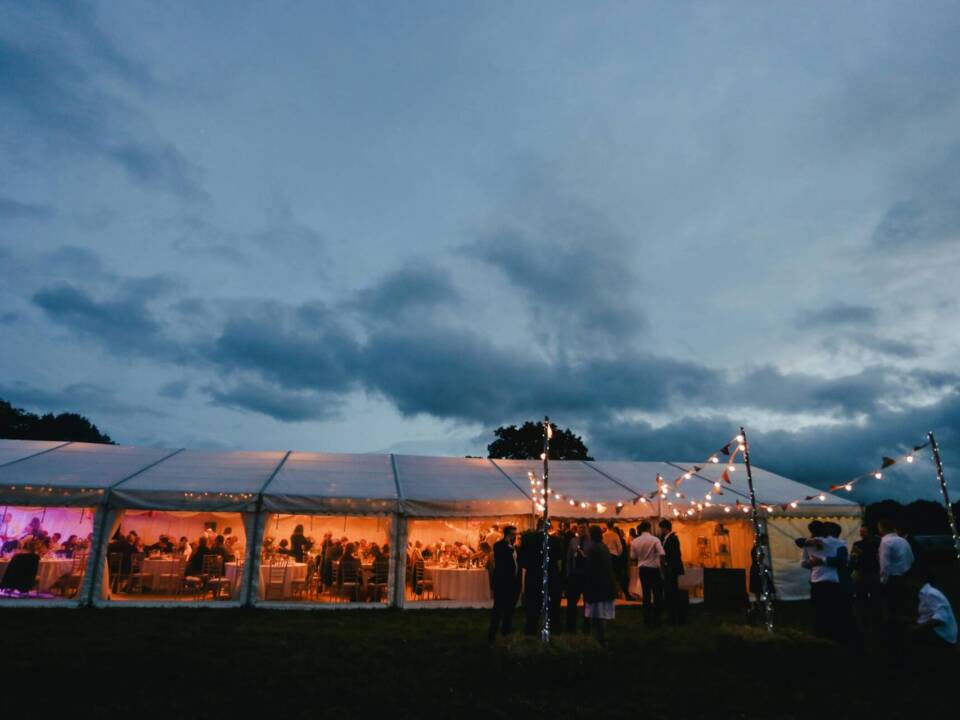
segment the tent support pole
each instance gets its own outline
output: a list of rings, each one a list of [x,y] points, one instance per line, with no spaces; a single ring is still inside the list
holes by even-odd
[[[267,488],[283,467],[293,451],[287,451],[276,467],[259,490],[255,510],[253,529],[253,537],[249,539],[248,545],[251,549],[249,553],[245,564],[247,575],[245,579],[246,595],[242,607],[251,607],[253,603],[253,589],[255,573],[259,573],[259,561],[262,543],[262,530],[260,520],[263,513],[263,494]]]
[[[960,535],[958,535],[958,530],[956,520],[950,500],[938,446],[933,432],[931,430],[928,434],[941,492],[946,512],[948,522],[951,530],[954,549],[959,564],[960,562]]]
[[[741,425],[740,430],[740,439],[742,439],[744,461],[746,469],[751,507],[751,516],[754,532],[754,545],[756,556],[756,561],[760,569],[761,589],[761,602],[764,608],[765,625],[768,632],[772,633],[774,629],[772,596],[773,584],[770,570],[767,560],[770,555],[768,544],[770,539],[764,542],[764,534],[758,508],[752,475],[752,469],[750,459],[749,446],[745,429]]]
[[[549,533],[550,529],[549,508],[549,459],[551,431],[549,417],[545,417],[544,421],[543,452],[542,456],[543,464],[542,493],[543,501],[543,545],[542,552],[543,556],[542,575],[542,619],[541,640],[545,643],[550,643],[549,584]]]

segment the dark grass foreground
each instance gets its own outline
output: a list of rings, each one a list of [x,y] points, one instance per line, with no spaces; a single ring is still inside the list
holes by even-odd
[[[739,614],[717,615],[694,606],[690,625],[680,630],[645,631],[638,608],[620,608],[605,649],[584,636],[560,636],[546,649],[538,641],[517,636],[491,649],[485,643],[486,613],[471,611],[326,611],[85,609],[81,610],[0,609],[2,635],[0,717],[26,716],[42,708],[42,716],[133,718],[218,718],[485,717],[697,718],[740,717],[920,717],[955,713],[960,670],[955,657],[940,665],[923,660],[890,660],[872,645],[865,654],[850,654],[804,634],[806,606],[794,604],[777,609],[782,630],[773,636],[744,624]]]

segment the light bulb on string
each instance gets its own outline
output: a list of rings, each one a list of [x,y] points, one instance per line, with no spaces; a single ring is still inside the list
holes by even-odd
[[[714,463],[719,463],[719,459],[718,457],[714,455],[709,458],[709,462]]]
[[[826,498],[825,494],[820,494],[818,497],[818,499],[822,502],[826,500]]]
[[[906,456],[905,461],[908,463],[913,463],[914,461],[914,455],[911,454]]]
[[[874,477],[879,480],[880,479],[882,479],[882,472],[878,471],[874,473]]]
[[[736,468],[735,465],[731,464],[729,466],[728,464],[727,471],[730,472],[735,472]]]
[[[795,509],[798,507],[798,503],[797,501],[793,501],[789,503],[789,506],[794,509]]]
[[[742,435],[737,435],[733,440],[739,444],[743,444],[745,440],[744,436]]]
[[[684,474],[683,477],[685,480],[689,480],[692,478],[692,474],[688,472]]]
[[[852,483],[847,483],[844,487],[844,489],[848,492],[852,491],[853,487]]]
[[[730,513],[730,511],[731,511],[729,506],[724,506],[723,509],[725,513]]]

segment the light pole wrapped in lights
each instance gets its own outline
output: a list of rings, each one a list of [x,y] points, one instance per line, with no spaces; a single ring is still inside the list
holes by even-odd
[[[770,568],[767,562],[769,550],[763,539],[763,531],[753,482],[748,440],[744,429],[741,425],[739,435],[737,439],[743,454],[748,484],[755,543],[754,544],[756,554],[755,561],[759,568],[761,588],[760,599],[764,609],[765,626],[769,632],[773,632],[773,607],[772,603],[773,585]]]
[[[960,534],[959,536],[956,521],[949,497],[938,446],[933,432],[931,430],[928,434],[941,492],[943,499],[952,535],[954,549],[957,556],[958,562],[960,562]]]
[[[546,643],[550,642],[549,588],[549,531],[550,527],[549,512],[549,459],[550,441],[552,437],[552,428],[548,417],[544,418],[544,438],[543,451],[541,456],[543,464],[542,489],[543,545],[543,558],[542,571],[543,575],[542,598],[542,609],[543,621],[541,631],[541,640]]]

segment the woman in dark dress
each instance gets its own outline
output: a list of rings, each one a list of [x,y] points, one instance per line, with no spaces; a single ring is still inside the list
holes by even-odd
[[[304,562],[304,553],[312,548],[313,542],[304,535],[304,529],[303,525],[297,525],[293,533],[290,538],[290,550],[296,562],[300,563]]]
[[[605,626],[607,621],[615,618],[614,603],[616,596],[616,583],[614,575],[613,564],[609,551],[603,541],[603,532],[599,526],[593,525],[589,529],[590,542],[585,552],[586,557],[585,578],[585,618],[589,620],[590,628],[601,644],[605,643]]]

